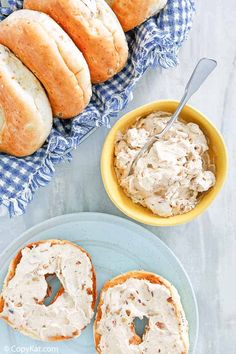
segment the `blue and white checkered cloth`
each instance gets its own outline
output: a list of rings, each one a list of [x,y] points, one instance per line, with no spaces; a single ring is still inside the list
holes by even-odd
[[[19,215],[25,212],[27,205],[32,199],[34,194],[39,187],[44,186],[50,181],[54,173],[56,164],[66,159],[71,159],[71,151],[79,145],[82,139],[96,127],[103,125],[109,126],[109,121],[118,115],[119,111],[123,109],[131,98],[134,85],[142,76],[148,67],[159,65],[164,68],[173,67],[178,63],[177,54],[179,49],[186,38],[191,28],[194,11],[194,0],[168,0],[168,4],[160,14],[150,19],[136,29],[127,34],[130,52],[128,63],[124,69],[112,79],[103,84],[94,86],[92,100],[83,113],[71,120],[60,120],[55,117],[53,128],[47,141],[41,149],[31,156],[24,158],[17,158],[0,153],[0,215],[5,213],[7,208],[10,216]],[[2,20],[13,11],[22,8],[23,0],[0,0],[1,5],[0,18]]]

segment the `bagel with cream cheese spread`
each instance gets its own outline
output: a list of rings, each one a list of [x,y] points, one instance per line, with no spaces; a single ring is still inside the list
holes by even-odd
[[[97,353],[103,354],[120,353],[118,354],[138,353],[187,354],[189,349],[188,326],[177,290],[166,280],[156,274],[140,271],[133,271],[121,275],[107,282],[104,286],[101,292],[94,327],[94,337]],[[146,325],[142,338],[136,334],[134,321],[137,318],[141,319],[146,318],[148,322]]]
[[[5,280],[0,298],[0,316],[11,326],[24,334],[43,341],[57,341],[74,338],[80,335],[82,330],[89,324],[93,316],[96,297],[96,281],[95,272],[90,257],[87,252],[77,245],[68,241],[58,240],[46,240],[32,243],[24,247],[14,258],[10,264],[8,273]],[[47,282],[48,275],[56,275],[60,282],[60,287],[54,296],[50,304],[44,304],[45,300],[50,294],[51,290]]]

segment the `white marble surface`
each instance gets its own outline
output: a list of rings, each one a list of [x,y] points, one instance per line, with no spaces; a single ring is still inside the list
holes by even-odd
[[[156,99],[172,98],[177,99],[181,97],[183,88],[190,73],[199,58],[203,56],[215,57],[218,61],[218,67],[201,90],[191,101],[191,104],[209,116],[224,135],[229,150],[230,162],[230,168],[228,180],[221,194],[207,212],[196,220],[186,225],[169,228],[148,228],[165,242],[176,254],[182,262],[192,281],[198,300],[200,316],[200,332],[197,350],[197,354],[232,354],[236,352],[236,310],[235,306],[236,294],[235,276],[236,268],[236,240],[235,236],[236,214],[236,190],[235,186],[236,176],[236,141],[235,137],[236,125],[235,107],[236,89],[236,28],[235,24],[236,12],[236,5],[235,0],[228,0],[226,4],[219,0],[198,1],[198,7],[193,30],[189,40],[181,51],[180,56],[180,65],[176,69],[168,70],[149,71],[135,89],[133,101],[128,106],[127,111]],[[100,154],[103,142],[107,132],[106,128],[101,128],[85,142],[81,146],[74,154],[73,162],[61,164],[56,170],[56,174],[53,180],[49,185],[38,192],[25,215],[11,220],[7,217],[0,217],[0,251],[16,237],[28,228],[44,220],[62,214],[83,211],[97,211],[123,216],[109,200],[104,190],[99,171]]]

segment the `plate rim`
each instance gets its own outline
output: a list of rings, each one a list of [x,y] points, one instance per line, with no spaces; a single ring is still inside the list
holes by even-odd
[[[44,231],[46,227],[50,227],[57,226],[61,224],[67,224],[76,221],[80,221],[79,218],[101,218],[111,221],[117,221],[119,224],[128,225],[128,226],[138,230],[143,231],[162,245],[172,256],[178,264],[185,276],[188,282],[193,300],[195,308],[196,316],[196,329],[195,338],[192,351],[195,354],[198,341],[199,333],[199,310],[195,292],[189,276],[187,272],[181,262],[169,246],[156,235],[146,228],[138,223],[120,216],[118,216],[101,212],[76,212],[74,213],[64,214],[47,219],[29,228],[22,233],[18,236],[0,253],[0,257],[1,261],[4,261],[4,257],[8,257],[10,251],[16,247],[19,249],[18,244],[21,240],[25,238],[28,234],[32,234]],[[20,247],[24,247],[24,239]],[[140,233],[137,234],[140,236]]]

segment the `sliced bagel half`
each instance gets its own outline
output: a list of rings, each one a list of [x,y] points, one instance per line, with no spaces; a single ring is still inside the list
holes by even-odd
[[[124,354],[129,353],[150,353],[175,354],[187,354],[189,348],[188,325],[180,299],[177,290],[165,279],[153,273],[141,271],[133,271],[121,275],[107,282],[102,289],[98,306],[94,327],[94,339],[97,352],[101,354],[109,354],[115,352]],[[142,337],[136,333],[135,322],[137,318],[142,320],[146,317],[147,323]]]
[[[33,338],[44,341],[58,341],[75,338],[80,335],[82,330],[89,324],[93,316],[96,299],[96,278],[95,271],[88,253],[78,245],[68,241],[55,239],[53,240],[37,241],[26,246],[18,252],[11,262],[4,283],[0,299],[0,317],[5,320],[8,324],[20,332]],[[45,299],[50,296],[52,290],[47,282],[48,275],[57,277],[60,282],[60,286],[54,294],[49,304],[45,304]]]

